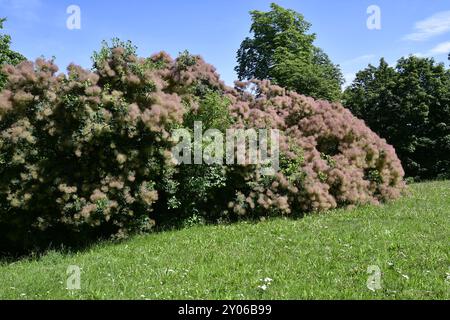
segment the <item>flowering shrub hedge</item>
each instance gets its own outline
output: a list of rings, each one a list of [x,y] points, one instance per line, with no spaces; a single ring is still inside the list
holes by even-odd
[[[213,68],[199,57],[184,53],[174,60],[163,52],[146,59],[136,57],[132,47],[105,47],[96,56],[93,72],[71,64],[67,74],[57,74],[58,69],[52,61],[21,62],[17,67],[7,66],[4,70],[9,82],[0,95],[0,250],[12,250],[60,240],[77,242],[93,236],[107,236],[124,237],[130,232],[150,230],[156,222],[179,223],[193,216],[202,220],[235,219],[242,215],[291,214],[368,203],[376,203],[398,197],[403,188],[403,170],[394,150],[340,105],[311,99],[263,82],[238,83],[235,89],[226,87]],[[171,134],[173,129],[184,127],[192,130],[192,122],[199,120],[221,131],[230,128],[276,128],[282,130],[281,169],[274,177],[260,176],[256,166],[174,165],[170,152],[174,144]]]
[[[253,81],[249,83],[237,83],[238,89],[233,94],[232,113],[240,125],[251,127],[267,127],[276,128],[285,133],[280,147],[282,151],[282,169],[271,179],[255,176],[251,179],[252,189],[245,194],[239,193],[240,202],[232,204],[236,212],[243,213],[259,205],[263,210],[273,209],[277,212],[288,214],[295,212],[316,211],[332,209],[337,207],[367,204],[375,204],[399,197],[405,186],[403,180],[404,172],[393,148],[375,134],[360,120],[356,118],[346,109],[339,104],[315,100],[270,84],[270,81]],[[257,96],[248,93],[248,87],[256,85]]]

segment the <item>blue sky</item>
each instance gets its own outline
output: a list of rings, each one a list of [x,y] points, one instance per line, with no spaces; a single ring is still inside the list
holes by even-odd
[[[65,69],[69,63],[74,62],[85,67],[90,67],[90,57],[93,51],[99,48],[102,40],[114,37],[132,41],[139,48],[138,55],[147,56],[164,49],[173,56],[186,49],[193,53],[202,55],[206,61],[214,65],[227,83],[232,84],[236,77],[233,69],[236,64],[235,56],[241,41],[249,34],[250,20],[249,11],[254,9],[267,11],[272,1],[260,0],[73,0],[0,0],[0,16],[9,17],[5,30],[13,37],[13,48],[31,59],[41,56],[50,57],[55,56],[60,69]],[[400,57],[411,54],[434,57],[438,61],[447,63],[447,55],[450,50],[450,0],[283,0],[277,0],[277,4],[299,11],[313,25],[311,31],[317,33],[316,44],[324,49],[335,63],[339,63],[346,78],[351,79],[356,72],[371,63],[377,63],[380,57],[385,57],[389,63],[394,63]],[[377,5],[381,10],[381,30],[369,30],[365,24],[368,18],[367,9],[370,5]],[[81,30],[69,30],[66,26],[66,21],[69,16],[66,11],[71,4],[81,8]]]

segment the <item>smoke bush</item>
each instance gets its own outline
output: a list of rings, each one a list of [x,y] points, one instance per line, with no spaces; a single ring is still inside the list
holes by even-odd
[[[253,173],[250,191],[245,194],[240,193],[240,198],[245,200],[230,204],[238,213],[244,213],[249,209],[253,211],[259,206],[264,210],[273,209],[277,212],[288,214],[295,212],[316,211],[332,209],[337,207],[367,204],[376,204],[399,197],[404,187],[403,177],[404,172],[393,148],[375,134],[360,120],[356,118],[346,109],[339,104],[310,98],[271,85],[269,81],[253,81],[249,83],[237,83],[239,89],[233,93],[234,103],[231,107],[233,115],[241,126],[250,127],[267,127],[276,128],[284,132],[281,147],[283,154],[281,171],[272,179],[267,182],[267,177],[259,177]],[[249,87],[256,91],[256,96],[248,93]]]
[[[292,214],[395,199],[403,189],[403,170],[394,150],[339,104],[314,100],[272,85],[267,81],[237,83],[234,89],[224,85],[213,67],[198,57],[184,53],[174,60],[162,52],[145,59],[136,57],[132,47],[121,46],[105,47],[96,55],[93,72],[71,64],[66,74],[57,74],[58,69],[53,62],[40,59],[33,63],[28,61],[3,69],[8,78],[8,85],[0,94],[0,236],[1,250],[12,250],[36,245],[43,239],[44,243],[61,240],[78,242],[96,235],[123,237],[130,232],[150,229],[156,222],[178,223],[194,215],[206,220],[235,219],[242,215]],[[183,127],[192,130],[193,121],[204,121],[206,129],[216,127],[223,131],[229,128],[275,128],[281,130],[281,170],[274,176],[261,176],[257,166],[251,165],[174,165],[171,153],[174,144],[171,134],[173,129]]]

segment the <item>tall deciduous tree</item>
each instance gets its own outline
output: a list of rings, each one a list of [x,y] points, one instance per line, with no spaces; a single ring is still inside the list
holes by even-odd
[[[240,80],[256,78],[257,79],[270,79],[274,83],[300,93],[316,98],[336,101],[340,99],[343,77],[339,66],[334,64],[323,50],[313,45],[317,35],[308,33],[311,24],[304,19],[303,15],[292,10],[286,9],[272,3],[270,12],[251,11],[252,21],[251,30],[253,37],[246,37],[237,53],[238,64],[235,69]]]
[[[6,80],[6,76],[1,72],[1,66],[8,64],[16,65],[21,61],[25,60],[25,57],[18,53],[10,49],[11,41],[11,37],[8,35],[4,35],[0,34],[0,90],[3,88]],[[0,18],[0,30],[3,29],[3,23],[7,20],[4,18]]]
[[[411,56],[399,60],[396,67],[390,67],[382,58],[378,67],[371,65],[358,73],[354,82],[344,93],[344,104],[357,116],[365,120],[368,125],[395,147],[407,174],[411,177],[425,179],[440,177],[450,177],[450,70],[446,70],[444,64],[436,64],[433,59],[428,59]]]

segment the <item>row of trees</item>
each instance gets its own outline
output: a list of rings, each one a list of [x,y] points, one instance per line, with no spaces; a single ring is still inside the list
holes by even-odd
[[[316,34],[308,33],[311,26],[300,13],[272,4],[269,12],[251,11],[253,23],[251,27],[252,36],[243,41],[237,55],[238,64],[236,70],[240,79],[268,79],[281,86],[308,96],[333,101],[340,101],[357,116],[364,121],[377,133],[395,147],[408,176],[417,179],[450,178],[450,71],[442,64],[438,64],[432,59],[413,57],[401,58],[395,67],[389,66],[383,58],[378,67],[370,65],[358,73],[354,82],[342,93],[343,78],[339,65],[334,65],[323,50],[313,45]]]
[[[358,73],[352,85],[345,90],[343,97],[344,104],[358,117],[365,120],[369,127],[388,140],[395,148],[409,177],[425,179],[440,178],[450,178],[450,70],[446,70],[443,64],[437,64],[431,59],[425,59],[412,56],[407,58],[401,58],[395,67],[389,66],[383,58],[378,67],[371,65]]]

